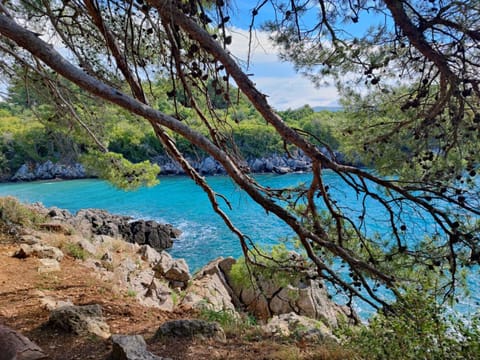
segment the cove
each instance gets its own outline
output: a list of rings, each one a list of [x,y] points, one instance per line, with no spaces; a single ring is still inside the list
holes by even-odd
[[[186,176],[160,177],[160,184],[151,188],[144,188],[128,192],[116,189],[105,181],[93,179],[62,181],[47,181],[4,184],[0,185],[0,196],[12,195],[27,203],[40,202],[49,208],[53,206],[69,210],[73,213],[81,209],[90,208],[104,209],[115,214],[126,215],[138,219],[150,219],[165,223],[169,223],[182,230],[183,234],[169,251],[175,257],[184,258],[193,272],[218,256],[230,256],[237,257],[242,254],[238,239],[233,235],[212,208],[205,193]],[[273,214],[268,214],[225,176],[212,176],[207,179],[214,190],[228,198],[232,207],[230,211],[221,198],[217,200],[235,225],[255,243],[264,246],[275,244],[281,239],[292,238],[293,232]],[[310,180],[311,175],[306,173],[294,173],[284,175],[266,174],[255,177],[262,185],[277,188],[291,187]],[[325,181],[341,200],[358,207],[356,196],[350,188],[346,188],[333,173],[325,172]],[[386,226],[377,220],[383,216],[383,211],[375,202],[368,207],[369,226],[371,231],[379,231]]]
[[[169,251],[172,256],[186,259],[192,273],[213,259],[220,256],[232,256],[236,258],[242,254],[238,239],[229,230],[217,214],[213,211],[205,193],[187,177],[182,176],[160,177],[160,184],[151,188],[142,188],[136,191],[127,192],[119,190],[104,181],[95,179],[63,181],[50,181],[0,184],[0,196],[14,196],[27,203],[40,202],[49,207],[55,206],[74,212],[86,208],[105,209],[114,214],[127,215],[139,219],[150,219],[165,223],[170,223],[184,232]],[[236,226],[256,243],[265,246],[277,244],[280,239],[292,238],[293,233],[282,221],[272,214],[268,214],[225,176],[214,176],[207,179],[215,191],[228,198],[232,206],[232,211],[219,199],[220,204]],[[339,201],[345,201],[354,210],[362,206],[357,196],[350,188],[345,186],[334,173],[324,172],[324,182],[331,187]],[[257,175],[257,179],[262,185],[277,188],[293,186],[309,180],[312,175],[305,173],[280,175],[271,174]],[[384,210],[375,202],[367,203],[366,221],[369,225],[368,231],[384,232],[389,225],[385,218]],[[480,299],[480,292],[478,288],[478,273],[469,277],[470,288],[472,292],[470,299],[465,299],[463,311],[472,307],[477,308],[476,304]],[[417,234],[427,234],[432,224],[422,217],[417,217],[412,214],[411,222],[406,226],[414,228]],[[368,316],[369,310],[365,308],[365,304],[359,304],[363,319]]]
[[[132,216],[133,218],[150,219],[170,224],[182,230],[183,234],[169,251],[175,257],[184,258],[193,272],[218,256],[230,256],[237,257],[241,255],[241,249],[237,239],[214,212],[204,192],[186,176],[160,177],[160,184],[151,188],[142,188],[136,191],[126,192],[115,188],[105,181],[93,179],[64,181],[47,181],[7,184],[0,185],[0,196],[12,195],[27,203],[40,202],[49,207],[55,206],[74,212],[84,208],[95,208],[108,210],[110,213]],[[236,225],[255,242],[265,245],[276,243],[279,238],[293,236],[289,228],[273,215],[269,215],[233,184],[228,177],[215,176],[207,178],[214,190],[228,198],[232,206],[232,210],[222,207]],[[306,174],[292,174],[284,176],[270,175],[260,175],[262,184],[274,187],[288,186],[307,180],[310,176]],[[224,205],[223,201],[219,199],[220,204]]]

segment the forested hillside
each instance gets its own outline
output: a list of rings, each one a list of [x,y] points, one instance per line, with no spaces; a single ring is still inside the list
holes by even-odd
[[[58,103],[62,99],[54,98],[55,94],[41,83],[29,79],[29,83],[18,80],[9,89],[7,99],[0,103],[0,176],[6,181],[24,164],[32,165],[50,160],[55,163],[69,164],[88,161],[88,157],[82,157],[92,151],[97,155],[96,151],[100,149],[119,154],[132,163],[138,163],[147,160],[153,161],[160,156],[166,155],[153,130],[149,124],[128,112],[88,97],[77,89],[71,89],[75,100],[72,108],[64,104],[63,111],[59,110]],[[224,97],[216,94],[212,87],[211,102],[222,117],[223,125],[223,136],[226,141],[234,140],[238,154],[242,159],[250,159],[288,152],[289,148],[271,126],[267,124],[245,97],[238,94],[235,88],[230,89],[232,99],[228,108]],[[281,111],[282,118],[290,125],[311,136],[312,140],[320,146],[328,146],[336,150],[339,146],[337,129],[346,117],[344,113],[324,110],[316,111],[306,104],[303,108]],[[168,79],[161,79],[151,84],[151,95],[160,111],[175,114],[195,129],[206,134],[208,130],[193,109],[185,101],[185,97],[181,90],[172,91]],[[172,134],[180,151],[187,157],[198,159],[205,157],[204,153],[176,134]],[[86,126],[94,129],[95,134],[86,132]],[[207,111],[206,104],[203,111]]]

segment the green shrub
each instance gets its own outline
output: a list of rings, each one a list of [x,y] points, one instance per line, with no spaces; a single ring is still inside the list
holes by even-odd
[[[202,307],[199,315],[201,319],[208,321],[214,321],[220,324],[223,329],[227,335],[238,335],[243,333],[248,330],[252,329],[257,324],[256,320],[253,316],[249,315],[240,316],[232,311],[228,310],[213,310],[206,307]]]
[[[302,275],[297,271],[291,271],[298,265],[291,255],[292,254],[283,243],[273,247],[270,251],[260,249],[258,253],[252,253],[251,256],[254,257],[257,264],[247,264],[242,256],[232,267],[229,276],[234,285],[240,287],[249,288],[255,285],[253,279],[272,281],[275,287],[284,287],[290,284],[296,283]]]
[[[87,252],[81,247],[77,244],[73,243],[67,243],[65,246],[65,251],[71,256],[76,259],[85,260],[87,257]]]
[[[45,221],[45,217],[34,210],[23,204],[19,202],[16,198],[9,196],[0,198],[0,221],[8,225],[15,224],[13,225],[29,226],[33,226],[37,224]]]
[[[357,353],[363,359],[375,360],[387,359],[391,360],[438,359],[449,359],[453,360],[468,359],[477,359],[480,353],[480,318],[478,314],[468,320],[458,314],[452,315],[445,305],[440,305],[434,297],[423,291],[410,291],[393,306],[394,313],[389,315],[379,314],[370,320],[369,324],[356,329],[349,328],[342,334],[346,340],[346,345]]]

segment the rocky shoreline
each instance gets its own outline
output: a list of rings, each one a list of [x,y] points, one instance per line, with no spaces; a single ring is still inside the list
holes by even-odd
[[[67,259],[73,257],[83,266],[90,269],[98,280],[112,285],[112,291],[132,296],[143,307],[157,309],[167,313],[210,311],[228,314],[234,319],[240,319],[248,313],[259,320],[259,332],[270,338],[277,337],[301,336],[303,340],[318,343],[339,343],[332,332],[341,322],[356,316],[347,308],[336,304],[330,299],[320,280],[314,278],[311,273],[299,273],[295,281],[287,285],[275,283],[267,279],[262,279],[254,286],[236,283],[230,272],[237,261],[231,257],[214,259],[195,274],[190,273],[187,263],[182,259],[175,259],[166,251],[180,232],[168,224],[161,224],[151,221],[137,220],[95,209],[81,210],[75,214],[59,208],[46,208],[39,203],[25,206],[43,219],[32,228],[10,224],[8,233],[14,237],[15,250],[10,256],[19,260],[38,259],[38,274],[60,274]],[[95,336],[113,344],[111,359],[157,359],[153,354],[147,353],[143,336],[114,333],[103,317],[101,304],[82,305],[68,299],[55,297],[54,292],[47,296],[39,291],[40,301],[50,312],[49,319],[43,326],[57,332],[75,333],[79,336]],[[199,336],[221,342],[225,342],[224,330],[218,324],[198,319],[166,321],[157,330],[155,336],[160,338]],[[20,334],[6,328],[0,330],[7,337],[20,349],[26,348],[44,354]],[[123,354],[141,352],[145,357],[130,357]],[[301,256],[292,252],[292,258]]]
[[[80,179],[91,177],[80,163],[69,164],[55,163],[49,160],[43,163],[24,164],[11,176],[3,179],[8,182],[17,182],[59,179],[57,180]],[[285,174],[295,172],[307,172],[311,170],[311,160],[300,151],[292,155],[282,154],[273,154],[264,157],[247,159],[245,165],[253,173],[268,173]],[[221,165],[210,156],[199,159],[186,158],[201,175],[224,175],[225,171]],[[179,164],[173,161],[167,156],[159,156],[151,159],[152,162],[158,164],[161,169],[160,175],[185,175],[185,173]],[[335,152],[334,155],[337,160],[341,162],[345,161],[344,157],[341,153]]]

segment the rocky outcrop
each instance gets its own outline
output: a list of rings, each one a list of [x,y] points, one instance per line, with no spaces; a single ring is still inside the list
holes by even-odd
[[[110,337],[110,333],[109,326],[105,323],[103,317],[101,305],[93,304],[95,305],[71,306],[62,306],[51,311],[47,326],[64,331],[73,333],[78,335],[93,334],[102,338],[106,338]]]
[[[63,227],[66,223],[73,229],[84,237],[91,238],[96,235],[105,235],[116,238],[121,238],[125,241],[142,245],[146,244],[159,251],[166,249],[171,247],[174,239],[181,235],[181,231],[168,224],[161,224],[151,220],[133,220],[129,216],[115,215],[103,210],[95,209],[87,209],[78,211],[74,216],[66,210],[55,208],[45,208],[40,204],[35,204],[33,207],[45,215],[48,219],[47,223],[51,226],[56,224]]]
[[[281,174],[293,172],[303,172],[311,170],[311,161],[300,152],[293,156],[274,154],[264,157],[247,159],[242,166],[255,173],[271,173],[273,172]],[[207,157],[197,160],[188,158],[189,163],[202,175],[214,175],[226,173],[221,164],[211,157]],[[183,169],[175,162],[166,156],[158,156],[152,160],[160,166],[161,170],[161,175],[185,175]]]
[[[189,337],[212,338],[217,341],[224,342],[226,338],[224,331],[218,323],[214,322],[208,322],[203,320],[191,319],[178,320],[168,321],[161,325],[157,331],[154,337],[167,337],[182,338]]]
[[[284,174],[294,172],[306,172],[311,170],[311,159],[304,155],[302,151],[298,150],[291,154],[271,154],[263,157],[246,159],[242,167],[247,168],[254,173],[271,173]],[[83,166],[79,163],[71,164],[54,163],[49,160],[43,163],[29,164],[23,164],[9,180],[12,181],[27,181],[57,179],[75,179],[84,178],[88,176]],[[186,157],[187,161],[202,175],[212,175],[227,174],[220,163],[210,156],[200,158]],[[183,168],[175,161],[165,155],[160,155],[149,160],[159,165],[161,169],[160,175],[185,175]],[[332,158],[341,163],[350,164],[342,153],[335,151],[332,153],[325,148],[320,149],[327,157]],[[355,166],[362,166],[362,164],[356,161]]]
[[[11,360],[34,360],[47,359],[48,357],[40,347],[18,332],[0,324],[0,359]]]
[[[234,259],[230,257],[225,259],[221,257],[212,261],[200,270],[193,278],[181,305],[185,309],[199,309],[204,308],[215,311],[228,311],[231,315],[237,316],[236,306],[241,307],[232,290],[227,281],[227,275],[235,261]]]
[[[235,283],[234,279],[227,276],[227,282],[231,287],[234,295],[246,309],[260,319],[267,320],[277,315],[293,313],[322,321],[329,327],[336,328],[339,324],[340,320],[345,320],[352,317],[355,318],[357,314],[352,314],[349,308],[340,306],[331,300],[323,282],[315,277],[315,273],[307,271],[297,272],[294,278],[289,276],[287,284],[281,277],[281,274],[277,273],[280,277],[278,280],[274,279],[269,275],[265,275],[260,271],[252,269],[252,273],[254,273],[254,279],[241,284]],[[294,261],[301,261],[300,255],[292,252],[290,258]]]
[[[49,160],[43,163],[31,165],[23,164],[10,179],[12,181],[28,181],[39,180],[62,179],[77,179],[86,177],[86,173],[84,168],[80,163],[70,164],[53,163],[53,162]]]
[[[219,258],[210,262],[195,275],[186,291],[186,294],[181,304],[184,309],[192,309],[205,308],[216,311],[228,311],[234,316],[238,316],[237,310],[246,310],[265,321],[275,316],[292,313],[318,320],[330,327],[334,328],[338,326],[340,319],[346,319],[350,316],[356,316],[348,309],[338,305],[331,300],[322,282],[309,272],[301,273],[287,285],[282,281],[277,284],[273,279],[262,279],[262,274],[256,274],[256,281],[235,284],[229,274],[232,266],[236,261],[232,258]]]
[[[156,278],[163,278],[167,280],[172,288],[179,288],[184,289],[186,288],[191,277],[189,271],[188,265],[184,259],[173,259],[167,252],[162,252],[159,257],[157,262],[153,268],[156,274]]]

